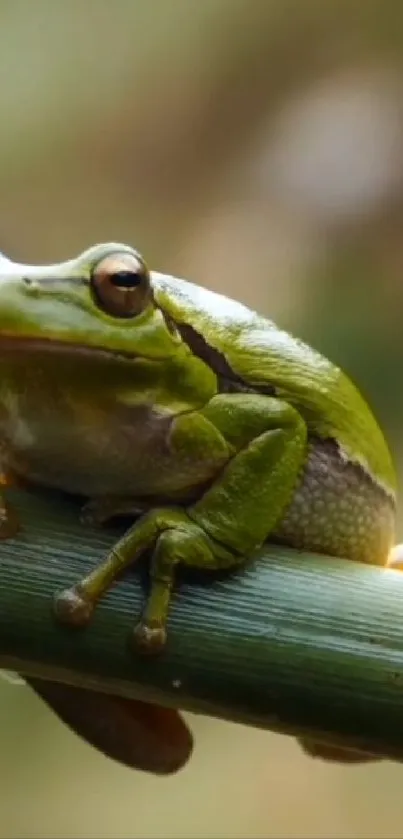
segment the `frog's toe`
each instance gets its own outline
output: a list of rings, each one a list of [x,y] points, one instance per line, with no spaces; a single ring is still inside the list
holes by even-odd
[[[89,622],[94,608],[94,604],[88,597],[84,595],[79,586],[74,586],[64,590],[55,596],[54,603],[54,611],[57,618],[61,623],[79,627],[84,626]]]
[[[167,638],[166,629],[161,623],[155,624],[140,621],[134,629],[132,639],[133,644],[136,651],[145,654],[158,654],[165,646]]]

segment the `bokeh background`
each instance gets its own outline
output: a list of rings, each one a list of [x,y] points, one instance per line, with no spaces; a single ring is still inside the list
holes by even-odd
[[[0,0],[0,247],[13,258],[28,262],[61,260],[100,240],[128,241],[143,251],[153,268],[182,275],[246,302],[308,340],[348,370],[372,403],[394,449],[400,473],[403,465],[403,389],[400,382],[403,365],[403,5],[394,0],[133,0]],[[328,766],[306,758],[291,739],[199,717],[189,719],[196,736],[196,752],[189,767],[173,779],[160,780],[122,769],[98,755],[63,727],[27,688],[0,685],[0,837],[26,837],[195,837],[268,837],[403,837],[402,765],[386,763],[363,768]]]

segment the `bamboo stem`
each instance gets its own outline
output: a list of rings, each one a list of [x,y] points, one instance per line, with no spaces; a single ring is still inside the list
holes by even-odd
[[[122,529],[91,530],[79,524],[76,504],[53,494],[10,492],[10,497],[19,512],[23,527],[18,538],[0,543],[0,666],[31,676],[207,714],[291,734],[327,741],[393,758],[403,759],[403,575],[399,572],[268,546],[239,573],[207,580],[181,582],[173,597],[167,651],[153,659],[135,656],[127,641],[144,599],[141,575],[128,573],[98,606],[91,625],[86,630],[73,630],[57,625],[52,615],[52,596],[98,562]]]

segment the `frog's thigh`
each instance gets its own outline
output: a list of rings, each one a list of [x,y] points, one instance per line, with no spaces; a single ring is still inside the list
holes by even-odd
[[[307,437],[306,424],[298,412],[288,403],[276,398],[254,394],[235,394],[215,397],[204,410],[204,415],[217,427],[228,442],[236,449],[236,453],[223,469],[209,490],[188,511],[189,517],[195,522],[215,541],[242,554],[247,554],[262,544],[278,522],[291,499],[306,455]]]

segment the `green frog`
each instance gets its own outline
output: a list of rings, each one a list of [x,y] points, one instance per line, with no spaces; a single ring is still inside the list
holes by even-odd
[[[89,622],[95,605],[123,570],[150,550],[150,592],[132,635],[136,651],[155,654],[164,648],[169,605],[178,564],[209,571],[238,568],[266,541],[367,563],[386,564],[394,539],[396,478],[391,457],[380,427],[358,390],[340,369],[305,344],[241,304],[190,282],[150,270],[141,254],[128,245],[112,243],[93,246],[72,260],[44,267],[27,266],[0,258],[0,454],[4,477],[84,496],[83,522],[98,525],[117,515],[133,515],[134,522],[99,565],[70,588],[55,595],[54,610],[59,621],[81,627]],[[0,533],[5,538],[13,533],[14,517],[2,498]]]
[[[25,266],[0,256],[0,456],[3,480],[55,488],[84,496],[83,521],[98,525],[117,515],[133,514],[134,524],[95,569],[69,590],[55,594],[55,613],[59,620],[76,626],[88,623],[95,605],[122,570],[136,562],[145,550],[151,550],[150,594],[132,636],[137,652],[158,652],[164,648],[169,604],[178,563],[211,571],[241,566],[266,540],[368,563],[386,564],[394,539],[396,481],[392,460],[381,431],[368,406],[349,379],[324,357],[239,303],[184,280],[150,271],[142,256],[130,246],[112,243],[94,246],[70,261],[44,267]],[[185,763],[192,752],[192,737],[175,711],[30,678],[29,684],[74,730],[103,752],[125,764],[160,773],[173,772]],[[373,758],[304,740],[300,743],[309,754],[348,762]],[[0,499],[0,538],[13,535],[18,525],[3,495]]]

